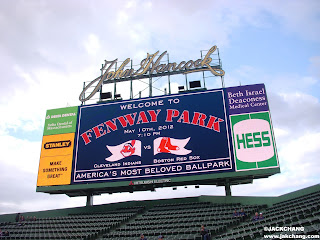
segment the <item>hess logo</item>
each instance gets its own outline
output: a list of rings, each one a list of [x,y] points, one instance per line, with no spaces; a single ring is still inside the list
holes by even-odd
[[[270,125],[268,121],[261,119],[248,119],[239,122],[234,125],[234,134],[235,144],[236,156],[240,161],[249,162],[259,162],[267,160],[274,156],[273,142],[272,141]]]

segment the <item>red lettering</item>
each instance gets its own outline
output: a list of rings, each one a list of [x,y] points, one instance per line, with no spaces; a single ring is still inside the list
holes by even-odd
[[[142,112],[139,112],[139,116],[137,121],[136,124],[140,124],[141,122],[145,123],[149,123],[149,122],[146,115],[144,111],[140,111]]]
[[[179,113],[179,111],[174,109],[167,109],[167,113],[166,122],[172,122],[172,118],[174,117],[178,117]]]
[[[149,114],[151,118],[151,121],[149,122],[157,122],[157,118],[159,113],[161,110],[162,109],[158,109],[156,113],[154,110],[149,110],[147,111]]]
[[[92,137],[91,133],[89,133],[93,131],[90,129],[85,132],[86,133],[81,134],[81,136],[84,142],[85,142],[85,146],[86,145],[91,142],[90,137]]]
[[[210,115],[210,117],[207,125],[206,128],[212,129],[218,132],[220,132],[220,122],[223,122],[224,120]],[[216,120],[217,118],[217,122]]]
[[[184,110],[181,115],[179,119],[178,118],[177,122],[181,122],[182,121],[183,123],[187,123],[190,124],[189,116],[189,112],[188,110]]]
[[[117,118],[121,124],[123,128],[127,127],[128,122],[131,127],[134,123],[135,118],[137,113],[133,113],[133,114],[129,114],[122,116],[121,116]],[[133,115],[133,117],[131,116]]]
[[[116,121],[114,120],[116,120],[114,117],[113,122],[110,120],[106,121],[104,124],[106,125],[107,129],[107,133],[110,133],[111,132],[110,129],[114,131],[118,130],[117,129]]]
[[[198,125],[203,127],[205,126],[204,121],[207,117],[205,114],[197,112],[194,112],[194,114],[191,124],[196,125]]]
[[[96,138],[98,138],[106,134],[106,132],[102,127],[104,126],[103,123],[100,124],[92,128],[95,134]]]

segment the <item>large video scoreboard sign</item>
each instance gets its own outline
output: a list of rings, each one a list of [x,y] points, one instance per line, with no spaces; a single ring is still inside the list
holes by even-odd
[[[76,145],[76,151],[74,177],[73,182],[108,181],[130,179],[135,180],[140,178],[159,177],[169,177],[186,174],[207,173],[211,172],[232,170],[231,150],[228,132],[226,109],[223,90],[185,94],[144,99],[123,102],[80,107],[79,113],[78,138]]]
[[[254,175],[255,170],[274,168],[279,168],[273,132],[265,88],[263,84],[253,85],[186,93],[148,98],[80,106],[78,110],[76,129],[69,132],[75,132],[75,138],[71,140],[70,150],[73,154],[72,172],[65,184],[75,184],[128,182],[132,184],[170,180],[180,176],[185,177],[205,175],[215,178],[221,173],[245,174]],[[62,134],[60,139],[58,135],[53,135],[43,142],[44,148],[48,142],[67,144],[67,140]],[[47,186],[58,185],[48,181]]]

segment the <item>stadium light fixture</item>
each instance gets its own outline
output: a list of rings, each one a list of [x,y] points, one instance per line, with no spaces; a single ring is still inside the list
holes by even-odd
[[[178,91],[179,93],[184,91],[184,86],[178,86]]]
[[[117,99],[121,100],[122,98],[121,99],[121,94],[116,94],[115,93],[114,98]]]
[[[201,82],[199,81],[193,81],[189,82],[190,89],[195,88],[200,88],[201,86]]]
[[[111,99],[112,97],[112,93],[110,92],[104,92],[106,93],[100,92],[100,98],[101,100],[106,99]]]

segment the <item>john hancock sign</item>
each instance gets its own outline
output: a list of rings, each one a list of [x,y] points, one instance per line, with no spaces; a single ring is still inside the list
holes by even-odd
[[[153,54],[147,54],[147,57],[140,62],[140,66],[138,69],[128,68],[130,62],[130,58],[127,58],[120,66],[116,71],[110,71],[115,67],[117,63],[118,59],[110,61],[106,61],[101,70],[105,72],[101,76],[97,78],[92,81],[84,88],[79,97],[79,100],[82,102],[89,100],[101,87],[104,82],[120,81],[124,81],[127,79],[140,79],[152,76],[153,74],[157,75],[184,74],[202,71],[210,71],[213,75],[218,76],[223,76],[225,73],[219,65],[214,65],[211,63],[213,59],[209,56],[217,50],[217,46],[213,46],[207,53],[203,59],[183,61],[179,63],[174,62],[172,63],[162,64],[161,61],[167,52],[167,50],[157,57],[159,51]],[[87,90],[92,88],[92,87],[96,82],[96,85],[92,91],[88,96],[85,96]]]

